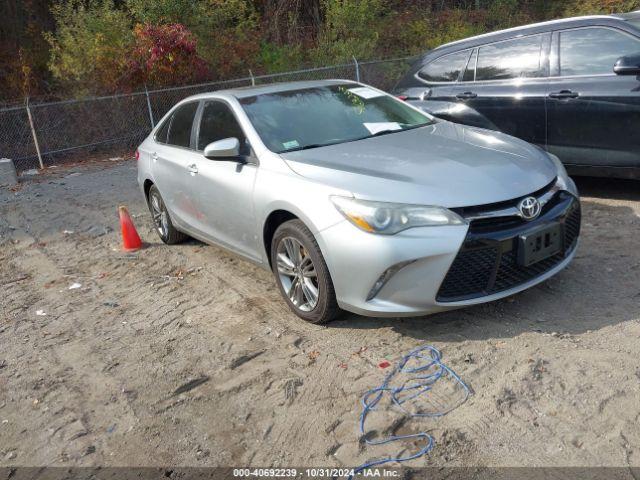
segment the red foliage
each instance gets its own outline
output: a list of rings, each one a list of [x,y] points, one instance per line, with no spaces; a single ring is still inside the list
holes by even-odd
[[[215,54],[215,70],[218,77],[223,78],[246,75],[248,66],[253,64],[255,69],[255,62],[260,50],[260,37],[258,34],[254,35],[240,35],[231,29],[230,31],[220,31],[216,32],[215,43],[216,47]]]
[[[129,87],[145,84],[156,86],[182,84],[204,80],[209,76],[209,71],[206,61],[197,54],[197,42],[194,36],[184,25],[178,24],[157,25],[145,24],[138,24],[134,30],[135,39],[128,64],[129,75],[126,82]]]

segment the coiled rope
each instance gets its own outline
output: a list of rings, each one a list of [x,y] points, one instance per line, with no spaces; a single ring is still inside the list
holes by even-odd
[[[379,440],[370,440],[366,437],[365,424],[367,416],[371,411],[375,411],[376,407],[385,395],[389,395],[392,402],[408,417],[441,417],[462,405],[469,397],[471,393],[469,388],[457,374],[441,361],[441,352],[433,346],[426,345],[417,348],[407,353],[386,377],[381,385],[365,392],[361,400],[363,409],[360,416],[359,431],[367,445],[381,445],[408,439],[423,439],[425,443],[424,447],[414,454],[403,457],[389,457],[370,461],[355,468],[350,479],[358,473],[368,468],[390,462],[404,462],[415,459],[428,454],[434,448],[434,440],[432,436],[425,432],[403,435],[395,435]],[[445,410],[419,413],[408,411],[403,404],[431,391],[434,385],[442,378],[449,378],[456,382],[462,389],[464,393],[462,399]],[[391,385],[391,380],[400,373],[408,375],[410,379],[398,386]]]

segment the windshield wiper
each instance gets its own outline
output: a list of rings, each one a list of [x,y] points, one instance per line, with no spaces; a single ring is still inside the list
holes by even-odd
[[[385,129],[369,135],[355,139],[352,141],[360,140],[393,133],[397,133],[418,128],[430,125],[435,123],[431,121],[420,124],[414,125],[409,125],[405,127],[398,129]]]
[[[425,122],[425,123],[413,125],[401,124],[403,127],[399,129],[387,129],[381,130],[369,136],[372,137],[393,133],[405,131],[422,127],[432,124],[434,122]]]
[[[289,149],[282,152],[283,153],[284,153],[303,150],[316,148],[326,146],[332,144],[323,144],[318,143],[314,144],[310,144],[302,146]]]
[[[431,121],[420,124],[411,125],[398,129],[387,129],[381,130],[373,134],[358,138],[341,140],[327,143],[314,143],[292,148],[279,152],[280,153],[285,153],[304,150],[328,146],[343,143],[348,143],[373,137],[383,135],[400,132],[422,127],[433,124],[435,122]],[[408,124],[400,124],[404,126]]]
[[[290,152],[310,149],[328,146],[346,142],[347,140],[338,140],[340,141],[336,141],[327,143],[317,143],[309,144],[285,150],[279,153],[286,153]]]
[[[400,132],[407,129],[399,128],[401,129],[387,129],[378,131],[369,136],[372,137],[379,136],[397,132]]]

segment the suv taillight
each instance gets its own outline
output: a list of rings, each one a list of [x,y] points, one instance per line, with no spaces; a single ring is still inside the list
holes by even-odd
[[[135,153],[135,157],[136,161],[139,161],[140,155],[140,154],[138,149],[136,149]]]

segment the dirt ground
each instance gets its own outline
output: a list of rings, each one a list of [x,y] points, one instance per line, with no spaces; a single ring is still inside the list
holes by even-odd
[[[30,178],[15,191],[0,189],[0,465],[134,466],[143,465],[211,466],[354,466],[369,458],[414,451],[417,446],[407,442],[380,447],[363,446],[356,432],[362,392],[379,384],[387,371],[378,365],[385,360],[393,362],[414,347],[429,343],[441,349],[445,361],[469,384],[474,393],[467,402],[444,418],[404,421],[393,410],[370,421],[378,435],[428,430],[437,441],[433,453],[411,465],[503,466],[640,466],[640,181],[580,180],[584,214],[582,243],[571,267],[546,283],[504,301],[424,318],[400,319],[365,318],[349,314],[327,327],[307,325],[288,311],[269,273],[220,249],[193,241],[171,248],[160,243],[136,183],[135,161],[56,169]],[[128,205],[147,248],[134,254],[121,252],[116,208],[121,204]]]

